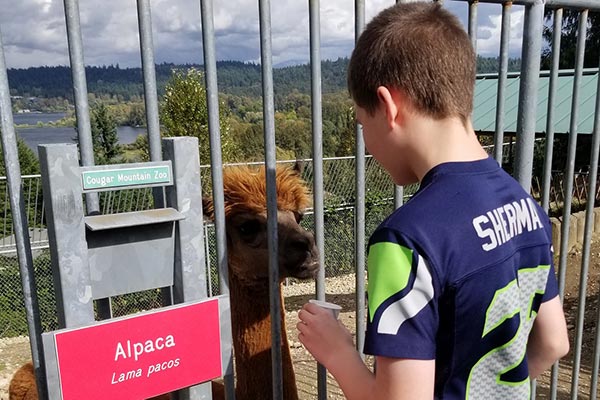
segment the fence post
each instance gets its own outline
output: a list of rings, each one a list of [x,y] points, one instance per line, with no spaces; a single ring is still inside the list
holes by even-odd
[[[42,331],[34,273],[33,260],[31,250],[31,246],[28,235],[28,225],[26,211],[23,196],[22,181],[18,153],[17,143],[12,114],[12,107],[10,99],[10,93],[1,32],[0,33],[0,102],[1,134],[2,150],[7,178],[7,186],[10,197],[10,204],[18,259],[26,313],[30,344],[39,397],[45,400],[47,396],[43,348],[41,336]]]
[[[521,75],[517,124],[517,145],[515,161],[515,177],[528,193],[531,186],[531,182],[533,162],[533,153],[535,137],[535,129],[540,63],[540,58],[542,43],[544,0],[534,0],[532,4],[525,7],[525,21],[523,33],[523,42]]]

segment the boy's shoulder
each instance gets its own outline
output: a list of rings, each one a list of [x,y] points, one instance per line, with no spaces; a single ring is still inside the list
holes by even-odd
[[[394,211],[384,222],[393,226],[403,226],[410,223],[416,223],[420,225],[426,222],[437,223],[442,221],[455,219],[461,215],[468,214],[473,210],[473,206],[496,202],[497,197],[494,193],[501,192],[508,197],[515,196],[520,196],[525,194],[520,185],[508,174],[503,170],[493,158],[489,157],[485,159],[466,162],[448,162],[435,166],[423,177],[418,189],[403,206]]]
[[[383,221],[373,235],[373,242],[393,239],[419,251],[442,264],[446,264],[441,260],[472,259],[486,260],[498,257],[501,252],[510,252],[513,246],[546,242],[552,239],[548,232],[548,220],[541,208],[522,187],[493,160],[488,159],[469,163],[452,163],[440,166],[431,171],[423,180],[420,188],[405,204],[396,210]],[[492,253],[488,250],[498,249]]]

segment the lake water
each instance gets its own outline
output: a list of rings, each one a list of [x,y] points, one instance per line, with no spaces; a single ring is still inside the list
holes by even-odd
[[[26,124],[30,125],[34,125],[40,122],[44,123],[53,122],[65,117],[66,113],[37,113],[19,113],[13,114],[13,119],[15,124],[20,125]]]
[[[22,139],[29,147],[37,153],[37,146],[40,144],[66,143],[74,143],[74,140],[77,136],[76,130],[71,127],[36,127],[34,128],[17,128],[16,132],[18,137]],[[35,125],[38,121],[45,123],[56,121],[64,117],[65,113],[22,113],[13,115],[14,124],[26,124]],[[117,128],[120,144],[129,144],[134,142],[138,135],[147,133],[145,128],[137,128],[126,126],[121,126]]]

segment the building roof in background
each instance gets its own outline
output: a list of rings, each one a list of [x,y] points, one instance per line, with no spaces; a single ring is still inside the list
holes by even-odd
[[[479,133],[494,133],[496,116],[496,99],[498,88],[498,74],[482,74],[477,76],[475,91],[473,122],[475,131]],[[596,95],[598,88],[598,69],[584,69],[580,84],[578,122],[578,134],[591,134],[593,130],[596,101]],[[557,81],[554,118],[554,131],[558,134],[564,134],[569,132],[574,75],[574,70],[561,70]],[[504,133],[516,133],[520,78],[520,73],[508,73],[505,91],[505,104]],[[547,129],[547,122],[549,87],[550,80],[548,71],[541,71],[538,87],[538,103],[536,117],[536,133],[545,133]]]

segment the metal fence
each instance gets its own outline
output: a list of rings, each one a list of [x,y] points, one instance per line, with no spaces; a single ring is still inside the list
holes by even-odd
[[[324,159],[325,207],[326,276],[334,276],[353,272],[353,205],[355,195],[353,183],[354,157],[349,157]],[[6,203],[8,199],[5,178],[0,178],[0,204],[4,204],[0,238],[0,293],[5,293],[8,300],[0,307],[0,325],[5,327],[0,333],[1,337],[27,334],[27,325],[23,306],[18,265],[15,252],[16,243],[11,224],[10,208]],[[26,195],[25,208],[28,212],[29,238],[32,249],[38,287],[52,288],[52,281],[42,194],[39,175],[22,177]],[[390,211],[393,197],[393,187],[386,174],[372,157],[368,157],[366,173],[370,202],[368,221],[371,229]],[[103,192],[99,198],[99,208],[103,214],[145,210],[153,207],[153,198],[150,188]],[[112,301],[115,315],[124,315],[146,309],[154,308],[160,305],[160,296],[155,291],[136,295],[120,296]],[[206,265],[212,295],[219,294],[215,228],[214,224],[205,222],[205,244],[208,256]],[[54,310],[55,302],[52,289],[42,294],[40,289],[39,302],[41,310]],[[58,329],[56,318],[51,311],[44,312],[41,319],[45,330]],[[304,160],[303,178],[311,185],[313,175],[312,160]],[[308,229],[312,229],[314,212],[311,207],[302,223]],[[209,183],[211,171],[209,165],[201,167],[202,180]],[[211,195],[210,185],[204,185],[204,196]],[[282,161],[281,164],[291,164],[297,161]]]
[[[355,158],[351,157],[323,158],[324,182],[324,205],[325,273],[327,277],[354,273],[354,203],[355,195],[354,178]],[[39,175],[23,176],[23,185],[26,196],[25,208],[28,216],[29,236],[36,270],[35,274],[39,292],[45,294],[39,298],[43,326],[45,330],[57,329],[57,322],[53,312],[55,306],[48,248],[48,240],[44,216],[43,200]],[[9,301],[3,302],[5,307],[0,313],[1,337],[28,334],[25,313],[21,299],[22,293],[15,250],[16,243],[11,223],[10,208],[7,203],[6,177],[0,177],[0,202],[3,206],[0,241],[0,293],[5,293]],[[366,235],[370,234],[381,220],[394,209],[394,187],[387,174],[371,156],[367,156],[365,173],[366,185]],[[103,192],[98,200],[102,214],[109,214],[149,209],[153,207],[153,198],[150,188]],[[150,292],[141,294],[120,296],[112,301],[115,315],[124,315],[160,306],[159,292]],[[206,267],[209,278],[209,288],[212,295],[219,294],[215,226],[207,220],[205,226]],[[560,215],[566,198],[564,173],[556,170],[552,175],[550,191],[550,210],[556,215]],[[579,211],[585,208],[589,195],[589,172],[576,174],[571,197],[573,211]],[[304,166],[302,174],[308,184],[312,185],[313,166],[312,159],[301,160]],[[542,186],[540,177],[534,176],[531,189],[533,197],[541,201]],[[302,223],[307,230],[314,226],[314,210],[310,206]],[[209,164],[201,167],[201,180],[209,182],[211,173]],[[405,201],[418,187],[414,186],[403,190]],[[210,196],[210,185],[204,185],[203,196]],[[509,159],[509,145],[505,145],[504,159]],[[296,160],[277,162],[281,164],[294,164]],[[595,190],[594,202],[599,199],[599,189]],[[226,164],[225,168],[236,164]],[[489,152],[494,148],[487,146]]]
[[[555,105],[561,28],[564,10],[575,10],[580,14],[573,89],[568,155],[560,191],[552,190],[552,146],[546,146],[544,171],[539,188],[535,188],[545,209],[550,209],[551,196],[560,194],[562,217],[560,256],[557,266],[561,299],[565,299],[569,228],[574,193],[578,193],[583,180],[574,173],[579,101],[578,96],[583,66],[588,13],[600,11],[600,3],[596,0],[516,0],[511,2],[498,0],[455,0],[468,2],[468,28],[473,44],[477,46],[478,3],[495,3],[502,16],[499,77],[496,113],[495,158],[500,161],[504,127],[504,100],[511,28],[511,10],[523,6],[524,14],[521,80],[515,152],[514,175],[528,191],[532,186],[537,92],[545,8],[551,10],[554,29],[547,118],[546,143],[553,143],[553,112]],[[37,300],[49,288],[38,284],[37,297],[33,295],[33,273],[42,277],[47,253],[36,254],[30,239],[42,233],[43,216],[38,187],[26,185],[28,178],[20,177],[3,46],[0,39],[0,107],[3,151],[7,174],[5,204],[9,203],[13,214],[10,226],[18,258],[23,297],[35,366],[39,367],[39,334],[43,329],[44,309],[38,310]],[[584,239],[577,297],[574,302],[573,351],[566,361],[554,367],[547,391],[550,398],[596,398],[600,348],[597,308],[591,320],[586,318],[587,282],[590,266],[590,251],[594,201],[587,201]],[[203,46],[208,100],[211,153],[211,181],[215,202],[215,250],[221,292],[227,292],[226,242],[225,238],[217,83],[212,0],[201,0]],[[312,84],[313,150],[312,178],[314,198],[313,224],[323,263],[334,251],[328,247],[325,232],[341,224],[327,225],[328,215],[325,182],[333,177],[326,175],[322,151],[319,0],[309,0],[311,80]],[[368,171],[360,125],[356,131],[356,156],[350,170],[354,185],[354,198],[346,198],[351,203],[341,210],[340,220],[352,220],[352,268],[356,274],[356,320],[357,346],[361,349],[364,338],[364,295],[365,238],[370,228]],[[274,182],[275,156],[270,4],[269,0],[258,0],[264,109],[265,156],[268,190],[269,237],[274,239],[275,191]],[[93,165],[88,103],[78,6],[77,0],[65,0],[65,15],[74,88],[82,165]],[[150,153],[152,161],[160,160],[159,125],[149,0],[137,0]],[[146,193],[137,198],[133,195],[109,200],[86,196],[87,212],[95,212],[114,202],[135,207],[150,196]],[[600,100],[597,100],[595,121],[589,171],[597,171],[600,145]],[[281,398],[281,354],[273,351],[274,398]],[[359,35],[365,25],[365,0],[355,0],[355,34]],[[582,358],[583,331],[585,326],[594,328],[589,357]],[[326,398],[325,371],[320,367],[318,375],[319,398]],[[587,176],[585,195],[596,192],[597,173]],[[316,297],[324,299],[324,269],[317,278]],[[399,206],[409,188],[394,188],[395,206]],[[279,326],[273,325],[273,349],[280,348]],[[278,315],[278,290],[274,290],[273,314]],[[277,244],[272,242],[270,260],[277,260]],[[4,256],[2,274],[13,264]],[[271,268],[271,282],[278,281],[277,268]],[[559,389],[559,374],[569,387]],[[8,324],[0,334],[6,335],[11,328]],[[334,193],[333,197],[343,197],[346,193]],[[3,316],[11,310],[0,309]],[[588,377],[585,383],[579,377],[584,375]],[[153,206],[160,206],[159,196]],[[12,215],[5,209],[5,217]]]
[[[324,207],[325,275],[328,277],[354,273],[354,203],[355,195],[354,178],[355,158],[351,157],[323,158],[324,182]],[[55,310],[56,306],[53,287],[41,189],[38,175],[23,176],[23,185],[26,196],[25,208],[28,216],[29,235],[33,256],[41,321],[44,331],[56,330],[58,326]],[[27,324],[15,248],[15,239],[10,220],[10,208],[7,204],[6,178],[0,178],[0,193],[5,193],[0,199],[4,211],[0,244],[0,292],[3,299],[0,304],[0,338],[27,334]],[[388,176],[374,159],[368,155],[365,166],[366,192],[365,227],[367,236],[374,230],[379,222],[394,209],[394,188]],[[99,206],[102,213],[114,213],[149,209],[154,205],[150,189],[138,189],[100,193]],[[128,315],[139,311],[161,307],[161,297],[159,289],[134,294],[118,296],[112,299],[114,316]],[[210,294],[215,295],[219,293],[219,278],[217,268],[216,238],[214,224],[207,222],[205,228],[207,270]],[[589,173],[576,173],[571,197],[573,211],[585,208],[589,194]],[[560,214],[566,197],[564,173],[556,171],[552,175],[550,191],[550,209]],[[311,186],[313,173],[312,160],[303,160],[303,177]],[[540,177],[534,176],[531,189],[533,195],[541,202],[542,185]],[[309,230],[314,226],[314,215],[311,207],[302,223]],[[209,181],[211,172],[209,164],[201,167],[202,181]],[[417,187],[411,187],[404,190],[405,199],[409,198]],[[509,145],[505,145],[504,159],[509,159]],[[210,188],[208,184],[203,189],[206,195],[210,195]],[[283,164],[293,164],[296,160],[279,162]],[[595,200],[598,200],[598,188],[596,190]]]

